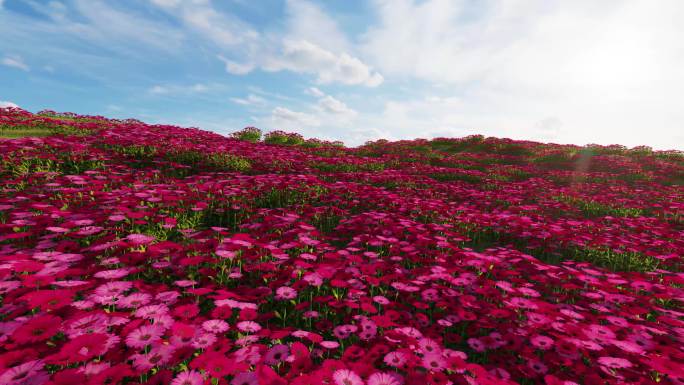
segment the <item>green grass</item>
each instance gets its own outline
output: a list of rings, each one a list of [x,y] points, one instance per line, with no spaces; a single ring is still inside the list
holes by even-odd
[[[99,159],[90,159],[80,155],[69,153],[59,153],[53,158],[46,158],[38,157],[34,155],[24,154],[21,151],[9,154],[6,158],[0,159],[0,175],[6,175],[14,177],[20,177],[43,172],[55,172],[63,174],[79,174],[85,171],[104,168],[104,161]]]
[[[44,129],[38,128],[12,129],[0,128],[0,138],[6,138],[11,139],[27,137],[41,137],[53,135],[53,133]]]
[[[461,181],[474,184],[480,183],[482,182],[482,178],[478,176],[474,175],[467,174],[453,173],[433,173],[428,175],[432,178],[440,182]]]
[[[618,207],[620,206],[607,205],[594,201],[587,201],[579,198],[563,195],[553,197],[554,200],[566,203],[576,207],[587,217],[602,217],[606,216],[617,217],[639,217],[645,215],[644,210],[640,208]]]
[[[75,128],[63,125],[20,125],[14,126],[0,125],[0,138],[10,138],[10,139],[26,137],[42,137],[54,135],[75,135],[82,136],[90,134],[92,131]]]
[[[385,164],[381,163],[362,163],[358,164],[346,163],[334,163],[318,162],[311,165],[314,168],[322,172],[330,173],[347,172],[366,172],[381,171],[385,169]]]

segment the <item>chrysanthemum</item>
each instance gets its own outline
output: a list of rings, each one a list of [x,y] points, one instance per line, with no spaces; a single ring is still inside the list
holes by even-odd
[[[598,363],[603,366],[613,369],[627,368],[632,367],[632,363],[628,360],[623,358],[615,357],[610,357],[604,356],[598,358]]]
[[[0,384],[11,385],[40,384],[44,384],[49,378],[49,374],[42,370],[45,364],[40,360],[34,360],[13,367],[5,371],[0,377]]]
[[[329,349],[334,349],[339,347],[340,345],[338,342],[334,341],[323,341],[319,344],[324,348]]]
[[[141,245],[148,244],[152,242],[156,239],[155,237],[142,234],[129,234],[125,239],[129,242],[134,245]]]
[[[142,348],[155,342],[161,339],[161,337],[164,333],[164,329],[156,325],[144,325],[134,330],[127,336],[125,341],[127,346],[135,348]]]
[[[530,343],[535,347],[539,349],[546,350],[550,349],[552,347],[554,340],[551,338],[546,336],[540,335],[536,335],[531,338],[530,339]]]
[[[396,373],[387,373],[379,372],[370,375],[367,380],[367,385],[402,385],[402,383],[400,375]]]
[[[406,355],[402,352],[396,351],[394,351],[389,353],[384,357],[383,361],[388,365],[394,367],[400,367],[404,365],[407,361],[407,359]]]
[[[240,331],[248,333],[255,333],[261,330],[261,326],[257,323],[253,321],[242,321],[237,323],[237,327]]]
[[[19,343],[32,343],[46,340],[58,332],[62,321],[60,317],[49,315],[41,315],[43,316],[38,316],[31,319],[16,329],[12,335],[12,339]]]
[[[122,298],[117,302],[117,306],[129,309],[130,308],[137,308],[144,305],[148,304],[151,300],[151,295],[146,293],[142,293],[138,292],[139,293],[134,293]]]
[[[231,380],[230,385],[258,385],[258,378],[255,372],[240,372]]]
[[[134,315],[137,317],[149,319],[161,315],[166,314],[170,311],[167,306],[160,304],[153,305],[147,305],[139,308],[135,311]]]
[[[208,332],[217,334],[218,333],[223,333],[229,329],[229,324],[223,320],[217,319],[207,320],[202,323],[202,328]]]
[[[363,385],[363,381],[360,376],[351,370],[345,369],[338,369],[333,373],[332,377],[336,385]]]
[[[143,371],[147,371],[156,366],[160,366],[166,364],[171,358],[175,350],[174,346],[161,344],[153,347],[148,353],[142,354],[135,354],[131,357],[133,360],[133,366],[138,370]]]
[[[217,338],[214,334],[210,333],[202,332],[198,332],[194,337],[191,344],[194,348],[199,349],[206,349],[213,345]]]
[[[440,372],[444,370],[447,366],[447,362],[441,354],[435,353],[428,353],[423,356],[422,361],[423,367],[431,371]]]
[[[204,379],[199,372],[194,370],[186,371],[180,373],[171,381],[171,385],[201,385],[204,383]]]
[[[291,287],[285,286],[284,286],[277,288],[275,298],[279,300],[286,300],[293,299],[297,297],[297,291]]]

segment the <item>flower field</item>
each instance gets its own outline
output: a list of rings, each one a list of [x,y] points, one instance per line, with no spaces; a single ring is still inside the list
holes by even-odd
[[[261,139],[259,130],[248,128],[229,137],[201,130],[46,111],[36,114],[8,107],[0,114],[0,230],[0,385],[80,384],[265,385],[292,384],[377,385],[480,384],[684,384],[684,153],[652,151],[646,147],[554,145],[477,136],[391,142],[379,140],[354,149],[276,131]]]

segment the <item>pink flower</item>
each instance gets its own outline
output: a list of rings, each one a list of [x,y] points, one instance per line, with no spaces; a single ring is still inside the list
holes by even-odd
[[[407,361],[407,357],[406,356],[403,352],[396,351],[386,354],[383,360],[387,365],[394,367],[400,367],[404,365]]]
[[[252,372],[241,372],[236,375],[230,382],[231,385],[258,385],[259,383],[256,373]]]
[[[42,370],[44,366],[44,362],[39,360],[33,360],[10,368],[0,375],[0,384],[13,385],[35,385],[42,384],[49,379],[49,374]]]
[[[201,385],[204,383],[204,379],[199,372],[194,370],[186,371],[180,373],[171,381],[171,385]]]
[[[155,342],[161,339],[161,337],[164,333],[164,329],[156,325],[143,325],[133,331],[127,336],[125,341],[127,346],[138,348],[142,348]]]
[[[379,372],[370,375],[367,380],[367,385],[402,385],[403,380],[399,374],[395,373],[387,373]]]
[[[293,299],[297,297],[297,291],[290,287],[286,286],[282,286],[277,289],[276,292],[275,298],[281,300],[286,300]]]
[[[289,349],[286,345],[278,344],[280,345],[275,345],[268,350],[264,357],[264,362],[268,365],[275,365],[285,360],[289,354]]]
[[[332,377],[336,385],[363,385],[364,383],[360,376],[354,372],[350,370],[346,369],[338,369],[333,373]]]
[[[537,336],[533,336],[530,340],[530,343],[535,347],[543,350],[547,350],[551,348],[554,342],[554,340],[546,336],[540,335],[535,335]]]
[[[253,321],[242,321],[236,324],[237,327],[240,331],[248,333],[255,333],[261,330],[261,326],[257,323]]]
[[[334,349],[339,347],[340,345],[338,342],[334,341],[323,341],[319,344],[324,348],[329,349]]]
[[[141,245],[148,244],[152,242],[156,239],[155,237],[142,234],[129,234],[125,239],[134,245]]]
[[[208,332],[213,333],[223,333],[229,329],[229,324],[223,320],[216,319],[210,320],[202,322],[202,328]]]
[[[423,356],[422,361],[423,367],[431,371],[441,372],[445,369],[447,365],[446,361],[442,355],[438,353],[428,353]]]
[[[604,366],[612,369],[616,369],[627,368],[632,367],[632,363],[628,360],[623,358],[603,356],[598,358],[598,363]]]

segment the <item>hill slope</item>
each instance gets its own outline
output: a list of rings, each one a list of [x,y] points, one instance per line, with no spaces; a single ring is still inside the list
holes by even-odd
[[[393,142],[379,141],[351,149],[282,133],[270,134],[268,143],[239,140],[200,130],[84,116],[0,109],[0,132],[6,136],[47,135],[0,140],[0,295],[0,384],[148,383],[198,384],[203,383],[262,384],[463,384],[544,383],[551,384],[684,383],[684,279],[682,260],[684,256],[684,156],[676,152],[653,152],[646,148],[556,145],[477,137]]]

